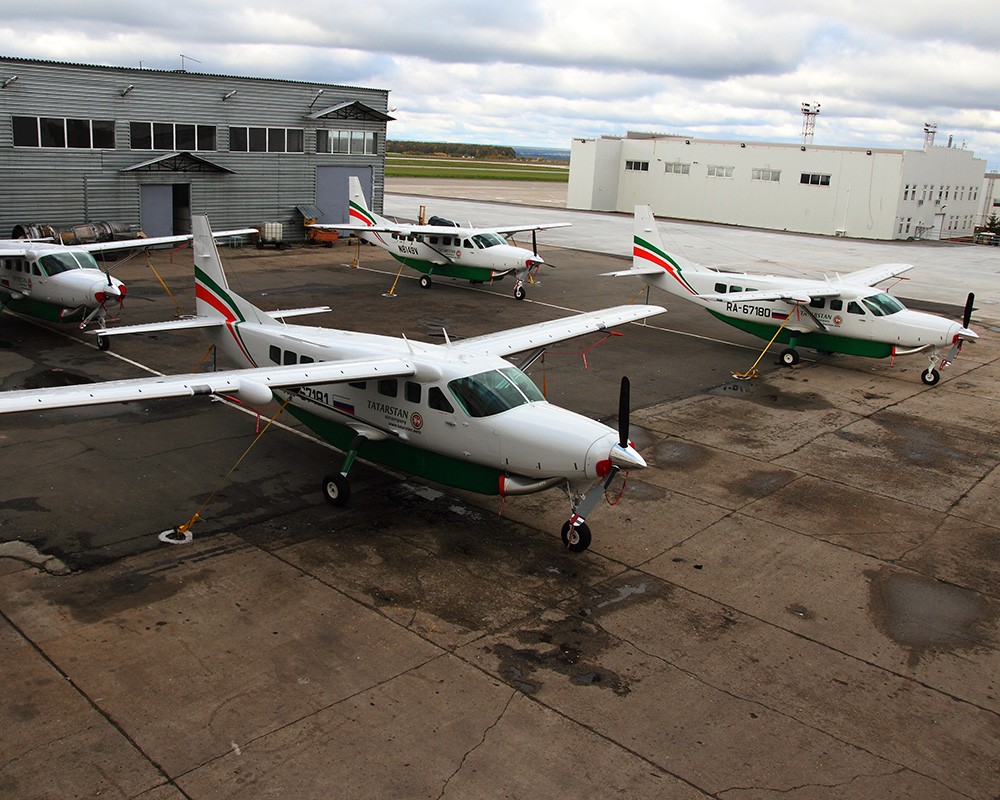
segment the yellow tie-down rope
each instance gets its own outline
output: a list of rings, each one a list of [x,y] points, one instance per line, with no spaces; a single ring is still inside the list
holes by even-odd
[[[162,278],[153,265],[148,253],[147,254],[147,265],[153,273],[175,305],[175,313],[177,317],[181,317],[184,313],[182,308]]]
[[[262,430],[257,434],[248,447],[202,503],[190,519],[172,530],[162,532],[159,537],[162,541],[173,544],[180,544],[192,541],[191,528],[201,517],[201,513],[220,490],[224,484],[266,432],[292,399],[288,397],[281,405]]]
[[[791,312],[788,317],[784,320],[749,370],[743,373],[737,372],[731,372],[731,375],[738,380],[756,380],[758,377],[758,371],[756,368],[770,347],[791,318]]]

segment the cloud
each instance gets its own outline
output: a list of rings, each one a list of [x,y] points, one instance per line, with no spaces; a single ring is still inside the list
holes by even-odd
[[[945,7],[900,0],[846,0],[834,5],[825,0],[709,0],[688,4],[650,4],[644,0],[550,2],[535,0],[400,3],[376,0],[324,10],[282,6],[260,0],[179,0],[141,4],[111,0],[96,6],[67,1],[9,9],[0,23],[0,52],[22,57],[168,69],[184,66],[195,71],[389,88],[398,120],[389,127],[393,138],[442,139],[568,147],[571,137],[623,133],[630,129],[794,142],[801,128],[800,102],[823,103],[816,129],[816,143],[920,148],[924,121],[937,122],[941,136],[954,135],[1000,170],[1000,50],[1000,18],[980,0],[957,0]]]

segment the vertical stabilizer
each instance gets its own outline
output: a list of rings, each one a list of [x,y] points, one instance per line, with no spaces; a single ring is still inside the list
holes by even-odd
[[[689,299],[698,294],[684,276],[703,271],[696,264],[674,254],[668,253],[664,245],[654,217],[648,204],[635,206],[632,270],[654,285],[669,292]]]
[[[274,319],[234,292],[230,290],[208,219],[205,215],[192,215],[196,300],[196,312],[199,316],[212,317],[222,317],[229,322],[240,322],[249,321],[264,324],[279,324]]]
[[[385,225],[388,221],[376,214],[370,210],[359,178],[352,175],[349,179],[349,222],[357,224],[370,225]]]

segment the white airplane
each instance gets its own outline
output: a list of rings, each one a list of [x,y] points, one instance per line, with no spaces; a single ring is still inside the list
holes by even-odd
[[[215,345],[242,367],[235,370],[133,379],[45,389],[0,392],[0,413],[26,411],[194,395],[232,395],[257,408],[277,398],[300,421],[346,454],[340,471],[323,478],[322,491],[332,505],[344,506],[350,497],[349,471],[360,451],[368,460],[449,486],[492,495],[522,495],[564,484],[571,496],[572,514],[562,529],[562,541],[571,551],[585,551],[592,538],[585,520],[620,470],[641,469],[647,464],[628,439],[628,381],[623,379],[619,407],[619,430],[548,403],[530,378],[503,356],[532,350],[528,365],[553,344],[665,311],[660,306],[622,306],[453,342],[431,345],[388,336],[282,323],[283,317],[331,310],[327,307],[266,313],[230,289],[206,217],[196,215],[194,247],[197,316],[178,320],[95,331],[104,336],[202,327]]]
[[[125,284],[100,267],[92,253],[146,248],[191,241],[191,234],[72,245],[62,245],[49,241],[20,239],[0,240],[0,310],[6,309],[35,318],[52,322],[75,323],[82,329],[96,319],[103,328],[110,308],[116,314],[121,310],[127,294]],[[225,231],[214,234],[219,237],[256,232],[255,228],[236,231]],[[107,346],[107,339],[100,336],[99,342],[104,350]]]
[[[722,321],[766,340],[775,340],[788,346],[780,354],[781,363],[790,366],[799,362],[798,346],[822,351],[881,358],[930,350],[928,367],[921,375],[921,381],[930,386],[940,381],[939,365],[942,369],[954,361],[965,340],[979,338],[969,327],[975,295],[969,293],[961,324],[933,314],[907,309],[898,299],[873,286],[912,269],[910,264],[884,264],[838,276],[833,280],[813,280],[761,274],[734,273],[705,268],[666,251],[649,206],[636,206],[632,268],[607,275],[641,277],[647,284],[698,304]],[[942,347],[951,346],[948,356],[942,357]]]
[[[400,262],[422,273],[419,284],[424,288],[431,288],[433,276],[453,277],[479,283],[491,282],[509,275],[515,275],[514,296],[519,300],[525,298],[525,283],[530,273],[544,263],[534,243],[536,231],[568,226],[572,223],[532,224],[482,228],[460,227],[456,223],[436,217],[430,219],[438,224],[418,225],[393,223],[369,210],[359,179],[351,175],[349,179],[349,215],[352,222],[341,224],[314,224],[309,226],[320,229],[357,232],[361,240],[384,249]],[[509,244],[505,237],[524,231],[532,231],[533,251]]]

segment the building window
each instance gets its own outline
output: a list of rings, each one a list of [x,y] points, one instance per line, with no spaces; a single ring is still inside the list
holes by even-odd
[[[193,151],[215,151],[217,139],[216,127],[211,125],[198,125],[191,123],[138,122],[129,122],[131,149],[136,150]]]
[[[688,175],[690,172],[690,164],[677,162],[664,164],[666,174],[681,174]]]
[[[752,171],[752,180],[757,181],[761,181],[780,182],[780,170],[778,170],[767,168],[754,168]]]
[[[639,171],[648,172],[649,166],[649,161],[635,161],[627,160],[625,166],[626,171]]]
[[[831,176],[827,174],[802,173],[800,179],[800,184],[810,185],[829,186]]]
[[[71,149],[115,149],[114,120],[99,120],[14,116],[12,120],[13,146]]]
[[[304,152],[303,144],[304,138],[304,129],[286,128],[244,127],[229,127],[230,141],[230,152],[247,152],[300,153]]]
[[[317,153],[339,154],[372,155],[377,154],[377,133],[368,131],[327,130],[317,130]]]
[[[708,165],[707,170],[707,174],[709,177],[732,178],[734,171],[734,167],[732,166]]]

